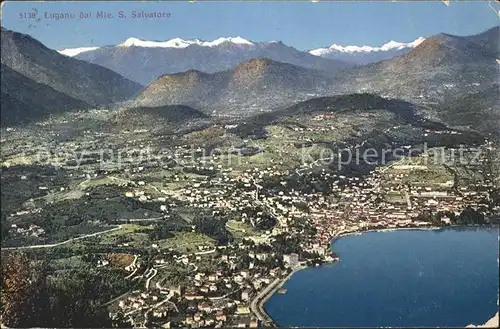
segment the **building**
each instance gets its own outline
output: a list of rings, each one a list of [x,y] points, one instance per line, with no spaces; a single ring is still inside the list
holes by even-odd
[[[283,256],[283,261],[290,267],[295,267],[298,263],[299,262],[299,258],[298,254],[294,253],[292,253]]]
[[[249,289],[245,289],[244,291],[243,289],[241,296],[242,300],[244,300],[245,301],[250,299],[251,290]]]
[[[241,315],[246,315],[250,314],[250,310],[248,306],[238,306],[236,312],[236,314]]]

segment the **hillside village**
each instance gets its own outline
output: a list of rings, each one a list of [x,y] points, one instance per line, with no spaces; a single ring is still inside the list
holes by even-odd
[[[130,38],[121,45],[60,50],[50,49],[34,37],[2,27],[2,126],[0,130],[1,214],[2,277],[1,327],[69,327],[254,328],[279,326],[266,311],[265,304],[274,294],[287,294],[284,283],[303,268],[343,266],[344,256],[334,244],[340,238],[374,231],[468,229],[497,226],[500,221],[500,158],[497,66],[499,26],[466,37],[441,33],[406,43],[390,42],[381,47],[331,47],[302,52],[279,41],[254,42],[238,37],[211,41],[174,39],[163,42]]]
[[[140,254],[128,268],[127,280],[138,280],[144,283],[144,288],[130,293],[114,301],[109,308],[113,318],[123,317],[133,325],[149,325],[203,327],[221,326],[255,327],[272,323],[262,309],[262,302],[268,294],[277,291],[284,279],[303,266],[319,266],[326,262],[341,261],[341,256],[328,250],[332,239],[369,230],[430,227],[454,225],[466,207],[474,209],[489,209],[498,215],[499,207],[489,208],[494,187],[492,179],[477,185],[456,186],[453,180],[438,184],[428,181],[405,183],[405,176],[426,166],[419,164],[414,165],[394,163],[374,170],[365,177],[348,177],[328,172],[324,168],[313,174],[314,178],[331,182],[331,193],[300,193],[292,189],[279,191],[264,188],[263,183],[272,179],[284,179],[291,172],[274,166],[261,170],[249,169],[233,176],[230,169],[220,170],[216,176],[201,176],[192,179],[177,193],[159,189],[167,196],[155,198],[160,202],[172,198],[216,215],[234,211],[241,215],[239,221],[255,228],[267,216],[274,218],[276,226],[246,235],[242,240],[220,245],[198,245],[198,251],[179,254],[172,250],[166,252],[153,243],[150,247],[156,250],[153,258],[147,261]],[[124,196],[151,203],[153,199],[146,191],[155,190],[139,180]],[[184,273],[180,283],[170,285],[162,277],[162,272],[173,267]],[[488,159],[482,156],[471,168],[483,171]],[[159,206],[167,220],[175,204]],[[199,171],[214,171],[204,160],[195,166]],[[427,212],[444,214],[437,221],[421,215]],[[402,198],[395,202],[385,197],[396,193]],[[488,221],[493,221],[495,217],[487,214]],[[490,148],[492,144],[487,142],[483,147]],[[174,182],[180,177],[172,176]],[[284,180],[280,187],[287,186]]]

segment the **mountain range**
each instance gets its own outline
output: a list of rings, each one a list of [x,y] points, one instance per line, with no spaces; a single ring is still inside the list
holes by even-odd
[[[446,34],[439,34],[428,38],[406,54],[392,59],[354,68],[339,74],[334,90],[340,93],[351,92],[367,92],[380,94],[390,97],[399,98],[418,103],[443,103],[464,95],[486,89],[498,82],[499,66],[496,59],[500,58],[499,38],[500,40],[499,26],[474,36],[457,36]]]
[[[498,26],[477,35],[469,36],[457,36],[446,34],[439,34],[428,38],[406,54],[387,61],[383,61],[352,69],[339,76],[334,89],[340,93],[363,92],[375,93],[385,97],[398,98],[417,104],[423,105],[423,114],[427,117],[455,124],[468,125],[489,132],[500,133],[500,124],[484,125],[486,121],[497,122],[500,111],[498,96],[500,45],[500,30]],[[467,99],[470,107],[468,112],[476,112],[480,111],[485,115],[481,118],[474,116],[469,116],[467,121],[462,120],[464,111],[458,111],[454,105],[459,104],[461,99]],[[481,95],[483,99],[494,100],[489,102],[491,109],[485,108],[479,109],[485,104],[477,97],[467,98],[467,95]]]
[[[268,58],[279,62],[288,63],[307,68],[333,72],[340,68],[366,64],[388,59],[404,54],[426,39],[420,37],[412,42],[407,43],[391,41],[379,47],[365,46],[342,46],[335,44],[327,48],[320,48],[307,51],[301,51],[277,41],[263,42],[253,42],[240,37],[219,38],[213,41],[187,40],[176,38],[166,41],[147,41],[132,37],[115,46],[71,48],[60,50],[62,54],[81,59],[107,67],[132,80],[147,84],[156,78],[158,68],[164,73],[176,73],[193,69],[208,73],[212,73],[229,69],[245,61],[255,58]]]
[[[326,93],[332,82],[331,78],[318,71],[285,63],[277,62],[267,58],[258,58],[242,63],[230,70],[210,74],[194,70],[187,71],[180,73],[163,75],[143,89],[136,99],[138,105],[145,106],[158,106],[178,104],[182,104],[201,109],[209,113],[240,116],[291,104],[295,102]]]
[[[104,106],[128,99],[140,90],[143,86],[121,76],[117,73],[106,68],[62,55],[29,36],[1,28],[1,54],[2,76],[1,80],[2,104],[2,123],[16,123],[42,117],[50,114],[73,109],[85,109],[91,107]]]
[[[65,55],[50,49],[29,36],[2,29],[2,72],[6,72],[6,78],[2,77],[2,106],[7,103],[13,113],[32,110],[35,116],[60,109],[103,106],[116,103],[137,108],[161,107],[171,109],[173,105],[189,106],[206,114],[221,116],[246,117],[261,112],[276,111],[311,98],[356,93],[372,93],[387,98],[399,99],[418,105],[418,111],[427,118],[465,125],[489,131],[494,130],[494,125],[480,124],[484,120],[494,122],[498,119],[498,94],[499,26],[474,36],[459,36],[440,34],[406,44],[392,42],[376,49],[368,47],[342,49],[344,53],[362,53],[401,52],[400,56],[364,65],[355,65],[321,57],[286,46],[280,42],[255,43],[242,38],[222,38],[212,41],[174,39],[164,42],[129,39],[121,45],[92,49],[64,50]],[[484,119],[474,115],[467,115],[468,120],[461,122],[459,117],[467,114],[465,109],[455,110],[462,100],[472,107],[480,106]],[[38,83],[49,97],[29,97],[23,91],[36,90]],[[315,53],[327,56],[340,50],[331,47]],[[67,104],[57,109],[50,109],[49,104]],[[145,88],[135,81],[150,81]],[[91,57],[90,61],[100,65],[83,61],[79,57]],[[114,66],[118,73],[104,66]]]
[[[341,94],[367,92],[400,99],[428,106],[427,116],[438,119],[437,109],[467,94],[487,90],[498,81],[498,65],[495,59],[500,58],[498,47],[499,28],[496,27],[477,35],[471,36],[456,36],[445,34],[436,35],[428,38],[404,54],[391,59],[356,67],[345,68],[335,72],[320,71],[274,61],[270,59],[257,59],[242,63],[231,70],[210,74],[192,70],[180,73],[164,75],[146,87],[137,98],[140,105],[155,106],[180,103],[206,110],[215,110],[219,113],[244,114],[261,110],[272,110],[314,97]]]
[[[145,41],[135,38],[130,38],[118,45],[102,47],[94,49],[83,48],[61,50],[62,54],[71,55],[75,58],[83,60],[106,67],[130,79],[146,85],[163,74],[177,73],[190,70],[195,70],[207,73],[213,73],[230,69],[245,61],[257,58],[268,58],[279,62],[288,63],[307,68],[330,72],[334,72],[339,69],[350,65],[341,61],[322,58],[287,46],[281,42],[268,42],[254,43],[240,37],[233,38],[221,38],[211,41],[173,39],[165,42]]]
[[[27,35],[15,32],[2,28],[1,33],[1,63],[37,83],[46,85],[61,93],[95,106],[107,105],[119,101],[123,101],[141,89],[141,85],[125,78],[112,70],[80,60],[70,58],[48,48],[38,41]]]
[[[2,124],[20,123],[35,119],[42,118],[48,115],[75,109],[84,109],[90,106],[86,102],[73,98],[63,93],[59,92],[48,86],[34,81],[1,63],[1,119]]]
[[[422,36],[417,39],[408,43],[397,42],[392,40],[379,47],[367,46],[342,46],[335,44],[327,48],[321,48],[310,50],[309,53],[318,56],[326,58],[338,60],[358,65],[363,65],[389,59],[405,54],[425,40]]]
[[[150,107],[136,107],[121,109],[114,112],[102,127],[103,130],[114,133],[118,135],[126,131],[132,131],[140,129],[145,129],[153,134],[157,133],[161,135],[167,134],[180,129],[185,129],[189,127],[191,123],[198,121],[209,121],[209,117],[199,110],[183,105],[168,105],[170,106]]]

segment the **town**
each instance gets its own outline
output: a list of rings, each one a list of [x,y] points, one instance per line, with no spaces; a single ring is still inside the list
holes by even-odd
[[[296,271],[308,266],[321,266],[327,263],[342,261],[342,256],[331,250],[331,241],[343,236],[367,231],[406,228],[430,228],[458,224],[480,224],[494,221],[494,216],[500,209],[491,202],[494,190],[493,173],[484,173],[487,180],[477,184],[466,184],[453,175],[439,181],[425,179],[425,174],[437,166],[424,154],[416,158],[407,158],[376,168],[363,177],[341,175],[321,166],[307,171],[282,170],[277,164],[264,168],[247,169],[236,174],[233,168],[221,165],[214,154],[211,159],[200,156],[193,165],[191,150],[180,147],[179,165],[196,174],[187,179],[181,175],[173,175],[163,182],[182,183],[182,188],[175,191],[140,180],[113,179],[111,173],[117,171],[106,167],[98,174],[86,178],[86,182],[108,179],[107,184],[121,184],[124,197],[157,207],[157,217],[122,221],[124,226],[168,222],[179,205],[192,207],[212,216],[238,214],[237,219],[226,221],[223,228],[217,226],[204,232],[210,235],[213,231],[223,234],[234,233],[232,239],[219,239],[195,244],[196,249],[188,248],[181,252],[174,246],[166,248],[154,241],[146,249],[152,250],[148,254],[129,253],[130,263],[124,267],[124,279],[136,283],[139,288],[128,292],[109,302],[107,306],[112,319],[119,319],[133,326],[190,327],[257,327],[274,325],[262,307],[269,296],[280,291],[281,285]],[[302,192],[289,186],[291,174],[301,176],[307,180],[327,182],[328,194],[321,191]],[[33,224],[19,227],[13,223],[10,235],[43,236],[43,229]],[[488,151],[493,151],[491,143],[487,142],[476,164],[466,164],[472,171],[487,171]],[[487,209],[484,221],[459,223],[466,208],[474,211]],[[153,169],[154,165],[138,167],[129,162],[119,169],[132,176]],[[113,265],[104,257],[97,257],[94,264],[99,268]],[[198,228],[193,225],[180,234],[199,234]],[[36,208],[13,215],[22,216],[42,211]],[[131,243],[123,242],[120,247],[126,251]],[[421,172],[422,179],[414,178],[415,172]],[[61,187],[59,193],[67,192]]]
[[[217,326],[256,327],[264,325],[272,325],[272,321],[262,309],[265,298],[276,291],[291,273],[305,266],[319,266],[326,262],[341,261],[338,255],[330,251],[331,239],[351,233],[358,233],[369,230],[432,227],[452,224],[452,219],[446,215],[441,218],[441,223],[431,222],[421,216],[424,210],[459,216],[466,205],[474,208],[487,207],[489,195],[493,188],[493,184],[482,184],[479,192],[463,186],[455,192],[448,190],[443,191],[443,186],[452,186],[454,182],[447,182],[438,188],[433,184],[415,186],[409,190],[403,182],[406,173],[412,166],[393,164],[383,169],[376,170],[365,179],[340,177],[325,172],[320,178],[326,179],[333,178],[335,183],[343,179],[348,183],[342,187],[334,184],[333,191],[339,198],[336,203],[319,193],[302,195],[292,190],[287,193],[280,192],[272,196],[264,194],[257,184],[280,173],[272,168],[262,171],[248,170],[232,180],[226,175],[221,179],[229,184],[221,187],[218,180],[205,180],[194,183],[177,197],[205,209],[212,209],[214,213],[222,212],[226,209],[233,209],[240,213],[243,222],[258,223],[262,218],[263,212],[258,212],[253,215],[245,212],[252,204],[260,206],[277,218],[277,225],[263,234],[247,237],[239,243],[214,248],[199,246],[200,251],[180,256],[158,256],[151,265],[143,265],[143,276],[146,280],[145,291],[133,293],[120,300],[113,316],[120,314],[128,315],[132,324],[176,325],[194,327]],[[186,266],[186,282],[194,283],[185,288],[165,286],[163,281],[155,279],[161,269],[170,266]],[[402,202],[392,203],[384,200],[383,195],[389,195],[397,191],[404,196]],[[299,242],[296,248],[275,243],[295,239]],[[200,270],[199,263],[211,262],[210,270]],[[186,305],[182,317],[177,308],[179,303]],[[233,188],[240,183],[244,184],[245,190]],[[306,204],[308,209],[299,209],[298,204]]]
[[[136,327],[252,327],[273,326],[274,322],[265,311],[264,304],[274,293],[286,293],[282,286],[295,272],[307,267],[336,265],[343,257],[335,252],[334,241],[344,236],[377,230],[412,229],[437,229],[444,226],[490,224],[498,223],[499,206],[497,193],[498,165],[493,155],[498,153],[496,143],[486,140],[476,147],[461,147],[432,148],[376,166],[372,166],[360,173],[339,170],[337,163],[327,164],[320,157],[295,165],[302,148],[314,148],[317,140],[306,136],[312,132],[322,134],[322,128],[283,130],[275,125],[267,129],[274,134],[293,134],[301,146],[268,147],[271,139],[256,139],[213,149],[209,152],[198,143],[186,144],[193,135],[204,139],[208,133],[228,137],[227,132],[237,125],[211,126],[178,141],[168,148],[156,151],[136,136],[148,136],[148,129],[130,131],[130,139],[120,142],[124,149],[116,152],[114,134],[86,131],[83,141],[51,142],[46,150],[26,142],[4,152],[4,166],[16,168],[15,159],[30,159],[48,166],[40,181],[33,188],[36,192],[27,203],[7,217],[10,226],[3,230],[8,233],[3,250],[50,248],[54,250],[86,250],[91,263],[98,271],[119,268],[122,274],[117,279],[130,288],[104,303],[112,320]],[[73,220],[83,230],[76,236],[69,233],[66,239],[55,238],[54,232],[60,235],[61,227],[44,226],[46,217],[69,219],[64,209],[50,206],[66,202],[75,218],[81,217],[80,208],[92,222]],[[313,126],[328,120],[345,126],[349,123],[331,115],[312,117]],[[34,174],[24,172],[18,177],[13,170],[12,184],[29,184]],[[457,136],[457,131],[428,131],[425,136]],[[373,114],[367,113],[366,125]],[[107,220],[94,220],[101,215]]]

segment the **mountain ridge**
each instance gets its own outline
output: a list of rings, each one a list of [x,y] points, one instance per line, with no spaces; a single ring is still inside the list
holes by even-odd
[[[333,72],[352,65],[336,60],[326,59],[303,52],[279,42],[246,43],[241,40],[237,43],[228,41],[222,42],[216,41],[207,42],[212,46],[204,46],[197,44],[205,41],[200,41],[177,47],[164,46],[171,41],[161,42],[154,42],[151,47],[133,46],[107,46],[77,54],[74,58],[80,59],[106,67],[144,85],[148,84],[164,74],[170,74],[182,72],[192,69],[208,73],[213,73],[228,70],[244,62],[257,58],[269,58],[275,61],[297,65],[305,68],[328,72]],[[186,40],[176,40],[180,44]]]
[[[240,64],[233,69],[214,73],[206,73],[196,70],[189,70],[184,72],[171,74],[164,74],[150,84],[141,91],[136,99],[136,105],[145,106],[159,106],[177,104],[181,104],[210,111],[222,111],[226,114],[237,109],[243,110],[253,108],[255,112],[264,109],[268,110],[278,105],[290,104],[295,100],[304,100],[308,94],[325,91],[330,82],[330,78],[317,71],[300,67],[292,64],[277,62],[267,58],[256,58]]]
[[[236,37],[221,37],[210,41],[198,39],[184,39],[177,37],[165,41],[147,40],[131,37],[116,45],[107,45],[99,47],[92,46],[75,48],[68,48],[57,51],[63,54],[71,57],[80,55],[84,59],[89,56],[84,53],[117,47],[161,48],[182,49],[193,47],[215,47],[225,45],[235,45],[244,48],[258,47],[264,45],[278,44],[287,47],[282,41],[264,41],[256,42],[238,36]],[[395,56],[400,55],[422,42],[426,38],[420,37],[409,43],[404,42],[390,41],[381,46],[358,46],[354,45],[342,46],[335,43],[328,47],[310,49],[312,50],[299,51],[323,58],[341,61],[352,64],[365,64],[391,58]]]
[[[1,115],[1,123],[7,125],[14,125],[27,122],[34,120],[43,118],[49,115],[71,110],[83,109],[87,108],[89,104],[57,91],[50,87],[39,83],[29,78],[1,63],[1,104],[2,108]]]
[[[131,37],[120,43],[115,45],[95,46],[88,46],[73,48],[67,48],[56,51],[69,56],[75,56],[82,52],[95,50],[100,48],[117,47],[115,46],[129,47],[133,46],[137,47],[168,48],[185,48],[194,45],[205,47],[212,47],[217,46],[223,43],[228,43],[251,46],[255,46],[259,44],[272,44],[279,43],[284,44],[283,42],[274,40],[270,41],[261,41],[257,42],[246,39],[239,36],[234,37],[220,37],[211,41],[199,39],[185,39],[177,37],[165,41],[151,40],[146,40],[134,37]],[[360,46],[354,45],[342,46],[335,43],[328,47],[316,48],[306,51],[314,55],[320,56],[321,50],[325,50],[329,49],[344,52],[369,52],[384,51],[406,47],[412,48],[416,46],[426,38],[420,37],[411,42],[406,43],[392,40],[380,46]]]
[[[470,37],[455,36],[447,34],[439,34],[428,38],[406,54],[387,60],[343,71],[344,75],[337,81],[337,87],[343,92],[366,91],[408,100],[429,99],[436,101],[444,101],[447,95],[462,92],[470,92],[474,90],[466,90],[476,84],[490,86],[497,80],[498,66],[495,60],[499,57],[498,39],[487,37],[494,43],[487,46],[482,45],[475,40],[483,35],[498,34],[498,26],[478,35]]]
[[[1,28],[2,63],[38,83],[46,85],[73,98],[81,100],[92,106],[100,106],[128,99],[142,87],[140,84],[127,79],[107,68],[62,55],[46,46],[31,36]]]

